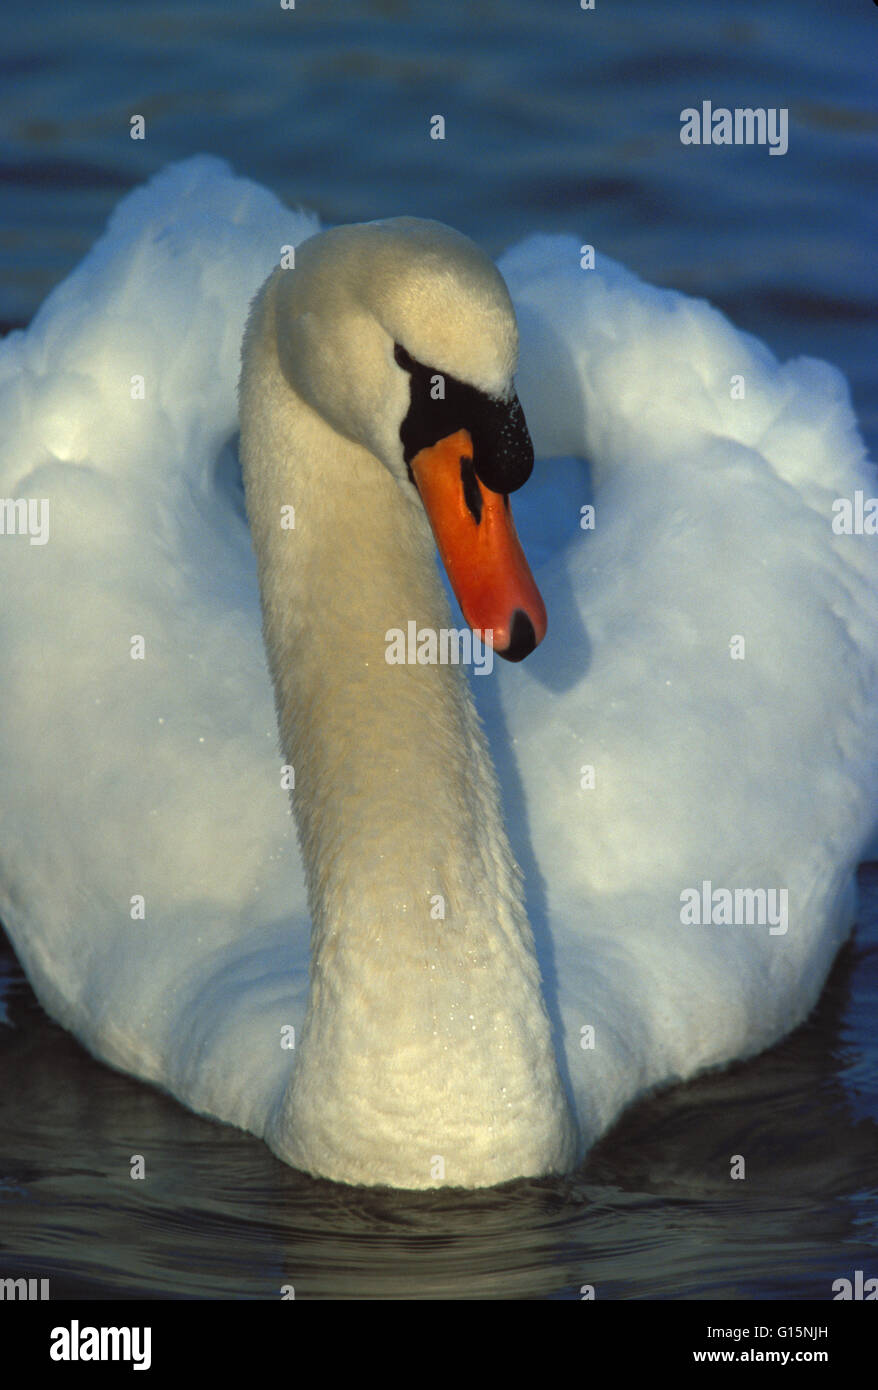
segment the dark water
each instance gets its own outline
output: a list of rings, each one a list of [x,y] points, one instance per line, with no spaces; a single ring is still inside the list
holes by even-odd
[[[299,0],[296,10],[218,3],[43,3],[5,7],[0,78],[0,324],[21,325],[92,244],[118,197],[171,159],[206,150],[332,222],[408,213],[447,220],[497,252],[532,230],[571,230],[655,282],[706,296],[784,356],[809,353],[833,360],[849,378],[867,442],[878,453],[875,227],[878,158],[875,83],[878,9],[862,0],[806,4],[598,3],[593,14],[562,0],[475,0],[456,6],[394,0]],[[7,945],[0,955],[6,1023],[0,1022],[0,1275],[49,1276],[52,1296],[275,1298],[287,1282],[304,1298],[576,1298],[587,1283],[603,1298],[830,1298],[833,1279],[878,1267],[878,869],[863,871],[861,922],[810,1022],[765,1057],[659,1096],[633,1109],[572,1177],[471,1194],[377,1194],[312,1181],[282,1166],[257,1140],[193,1116],[162,1095],[96,1064],[40,1011]],[[790,152],[775,158],[764,148],[683,148],[679,112],[707,98],[715,105],[789,108]],[[746,1181],[729,1180],[731,1153],[747,1156]],[[146,1181],[128,1178],[131,1154],[146,1155]],[[446,141],[428,139],[429,118],[445,115]],[[146,141],[128,138],[132,114],[146,117]]]
[[[311,1179],[283,1166],[254,1138],[191,1115],[168,1097],[96,1063],[41,1012],[8,947],[0,955],[0,975],[9,1024],[0,1031],[0,1273],[50,1277],[51,1297],[154,1297],[278,1298],[282,1285],[293,1284],[297,1298],[576,1298],[585,1283],[608,1299],[828,1299],[835,1279],[878,1269],[878,1054],[874,1043],[878,1001],[878,865],[863,871],[861,925],[837,964],[817,1011],[797,1032],[762,1058],[672,1089],[633,1108],[592,1152],[582,1170],[569,1178],[520,1182],[489,1192],[409,1194],[358,1190]],[[137,1152],[146,1158],[146,1180],[129,1178],[130,1157]],[[746,1179],[729,1179],[729,1155],[746,1157]]]

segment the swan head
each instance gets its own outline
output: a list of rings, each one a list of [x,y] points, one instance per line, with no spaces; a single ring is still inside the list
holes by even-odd
[[[280,369],[297,394],[337,432],[367,448],[390,472],[404,494],[426,510],[441,556],[467,622],[508,659],[521,660],[541,641],[546,629],[545,608],[522,551],[511,518],[508,495],[525,483],[533,468],[533,447],[512,380],[518,357],[518,330],[508,289],[493,262],[468,238],[438,222],[405,217],[331,229],[299,245],[294,270],[276,272],[276,328]]]

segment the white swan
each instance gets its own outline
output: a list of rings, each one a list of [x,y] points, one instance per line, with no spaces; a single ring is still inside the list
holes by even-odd
[[[875,490],[838,373],[807,360],[783,366],[707,306],[647,288],[610,261],[586,272],[570,239],[529,241],[502,262],[523,333],[518,388],[542,464],[513,503],[550,610],[550,638],[523,666],[497,671],[509,741],[491,724],[515,851],[539,866],[529,874],[551,1029],[490,763],[466,685],[454,667],[386,664],[386,630],[451,626],[426,515],[407,473],[400,436],[423,367],[493,397],[509,397],[516,333],[502,281],[470,243],[444,228],[407,221],[324,234],[298,250],[296,269],[277,272],[253,308],[241,382],[242,452],[284,751],[279,761],[249,540],[228,463],[239,349],[248,303],[281,252],[317,229],[212,159],[172,168],[121,204],[103,241],[0,356],[3,497],[49,502],[50,536],[2,535],[4,679],[0,734],[6,777],[0,808],[0,914],[43,1005],[102,1059],[165,1087],[195,1109],[253,1130],[296,1167],[349,1182],[477,1186],[565,1168],[645,1089],[763,1049],[807,1015],[853,916],[853,870],[874,826],[878,608],[874,538],[833,533],[833,500]],[[708,881],[717,888],[787,893],[786,929],[681,920],[681,896]],[[308,914],[280,764],[292,764],[314,923],[307,1023]],[[585,471],[565,453],[592,460],[598,526],[579,530]],[[281,526],[281,508],[294,506],[295,530]]]
[[[450,632],[453,620],[435,567],[435,547],[421,497],[429,499],[440,545],[454,557],[466,612],[504,650],[531,651],[545,618],[523,559],[514,573],[516,543],[502,495],[525,480],[533,460],[511,379],[518,346],[512,307],[498,271],[469,241],[436,223],[402,219],[327,232],[304,243],[295,270],[277,269],[254,307],[245,340],[241,381],[241,454],[284,749],[296,775],[295,807],[308,880],[311,915],[311,994],[297,1065],[267,1136],[275,1151],[304,1170],[349,1181],[421,1188],[439,1175],[466,1187],[563,1169],[575,1158],[573,1128],[559,1077],[517,870],[503,828],[493,770],[462,670],[457,665],[388,664],[388,631]],[[295,531],[280,525],[289,505],[295,505]]]

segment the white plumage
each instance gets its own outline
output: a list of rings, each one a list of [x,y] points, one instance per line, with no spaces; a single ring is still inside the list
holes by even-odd
[[[523,862],[558,1059],[584,1148],[645,1089],[763,1049],[807,1016],[853,916],[853,872],[875,827],[878,601],[875,537],[832,534],[833,499],[876,490],[839,372],[811,359],[783,365],[707,305],[646,286],[603,256],[586,272],[572,238],[533,238],[501,259],[522,332],[517,385],[541,463],[512,505],[549,610],[549,638],[524,665],[499,669],[484,699],[513,850]],[[50,499],[50,542],[1,536],[3,688],[0,710],[0,913],[40,1001],[98,1057],[166,1088],[194,1109],[265,1135],[281,1155],[334,1177],[429,1187],[443,1157],[446,1183],[476,1185],[514,1174],[514,1115],[497,1159],[489,1134],[444,1136],[387,1105],[366,1147],[342,1172],[309,1160],[286,1129],[294,1052],[280,1047],[284,1025],[302,1026],[307,990],[309,922],[304,877],[280,773],[276,720],[261,634],[256,572],[232,455],[240,345],[249,303],[286,244],[297,244],[317,227],[210,158],[174,166],[121,204],[103,241],[0,353],[0,496]],[[680,922],[680,893],[702,885],[788,891],[789,929]],[[408,1026],[390,948],[370,964],[360,1042]],[[325,586],[313,583],[307,632],[331,631],[333,570],[324,564]],[[498,1033],[485,1030],[483,1055],[470,1054],[468,1086],[490,1092]],[[369,790],[356,823],[347,825],[352,881],[367,865]],[[536,1020],[540,997],[514,987],[502,1006]],[[588,474],[579,457],[591,462],[596,528],[578,529]],[[357,1016],[356,980],[336,1014],[342,1039]],[[486,942],[500,949],[494,902],[477,907]],[[419,837],[401,817],[396,881]],[[531,1125],[521,1121],[522,1171],[538,1170]],[[470,865],[456,853],[447,872],[464,897]],[[320,1124],[320,1067],[310,1081],[309,1124]],[[558,1111],[554,1155],[543,1166],[571,1162]],[[365,1133],[368,1114],[351,1094],[351,1133]],[[332,709],[315,706],[310,715],[332,729]],[[135,636],[144,637],[145,660],[130,658]],[[732,638],[744,637],[744,660],[729,654]],[[336,654],[330,640],[321,659],[331,674]],[[360,893],[386,895],[375,876]],[[423,776],[440,775],[424,749]],[[454,809],[454,781],[439,790]]]

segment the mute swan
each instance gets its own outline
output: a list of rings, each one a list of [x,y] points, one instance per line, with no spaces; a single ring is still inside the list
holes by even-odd
[[[0,551],[4,585],[0,914],[42,1004],[100,1058],[166,1088],[194,1109],[252,1130],[295,1167],[350,1183],[477,1186],[570,1167],[627,1103],[650,1088],[763,1049],[807,1016],[854,914],[853,872],[874,828],[877,616],[875,538],[833,532],[833,501],[876,489],[838,372],[812,360],[783,365],[706,305],[647,287],[605,258],[586,271],[570,238],[531,239],[494,267],[458,233],[408,219],[326,233],[210,158],[174,166],[120,204],[102,241],[0,355],[2,495],[49,508],[10,508]],[[551,615],[549,638],[522,666],[497,665],[489,731],[517,854],[526,858],[541,961],[537,962],[487,746],[463,675],[451,665],[387,664],[387,631],[453,626],[421,497],[451,477],[463,524],[513,486],[527,473],[526,446],[512,396],[517,334],[506,279],[523,338],[516,384],[541,464],[512,502]],[[518,657],[542,634],[540,601],[507,530],[510,591],[473,588],[440,516],[436,531],[467,614]],[[283,751],[279,759],[254,568],[231,456],[239,351],[249,304],[263,282],[248,323],[241,377],[241,455]],[[738,891],[787,908],[761,924],[727,923],[710,894]],[[474,413],[431,432],[425,392],[438,374]],[[591,460],[596,526],[580,529],[585,473],[570,454]],[[306,875],[300,870],[284,789],[291,770]],[[474,474],[460,469],[460,429],[472,435]],[[294,244],[296,269],[270,271]]]

